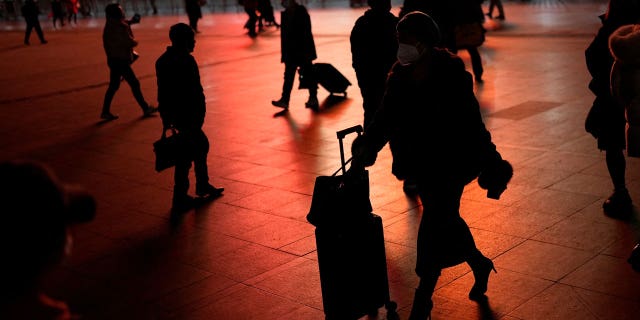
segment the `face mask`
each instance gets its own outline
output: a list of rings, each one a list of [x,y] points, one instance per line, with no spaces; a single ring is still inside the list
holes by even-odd
[[[415,46],[402,43],[399,43],[399,45],[397,55],[398,61],[403,65],[407,65],[412,63],[416,61],[420,58],[420,53],[416,47]]]

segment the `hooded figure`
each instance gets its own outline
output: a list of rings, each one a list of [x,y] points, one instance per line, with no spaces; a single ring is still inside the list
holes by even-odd
[[[488,197],[498,198],[511,178],[511,166],[501,158],[482,120],[478,102],[473,91],[473,81],[461,58],[438,46],[441,39],[439,28],[435,21],[426,14],[417,11],[406,14],[397,25],[399,47],[397,56],[398,61],[393,67],[389,76],[383,103],[365,132],[355,140],[352,146],[353,157],[351,170],[360,170],[375,163],[377,154],[388,142],[393,156],[392,173],[400,180],[412,179],[417,185],[418,194],[423,205],[423,212],[418,233],[416,272],[420,279],[414,298],[410,320],[428,320],[433,304],[431,298],[442,269],[466,262],[472,269],[475,282],[469,293],[469,298],[475,300],[484,299],[490,272],[495,269],[490,258],[484,256],[476,246],[468,226],[460,215],[460,201],[465,186],[479,176],[483,176],[481,187],[488,189]]]

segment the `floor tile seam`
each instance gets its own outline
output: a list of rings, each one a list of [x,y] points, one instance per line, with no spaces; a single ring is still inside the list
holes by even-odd
[[[144,304],[150,306],[155,306],[164,299],[167,298],[176,293],[178,293],[182,290],[197,284],[199,282],[203,282],[212,277],[222,277],[228,280],[233,282],[231,285],[221,288],[213,292],[211,292],[205,296],[189,302],[181,306],[174,310],[167,309],[163,309],[164,311],[177,313],[183,310],[187,310],[191,306],[221,293],[230,288],[240,283],[222,274],[200,269],[201,270],[211,274],[206,277],[201,279],[196,280],[191,283],[186,284],[180,287],[175,288],[158,296],[156,296],[145,301],[143,301]],[[234,292],[231,292],[226,295],[223,295],[217,298],[223,298],[232,294]],[[185,263],[186,266],[190,264]],[[190,266],[195,268],[195,266]]]
[[[323,311],[322,309],[319,309],[311,305],[306,304],[296,300],[295,298],[285,296],[276,292],[273,292],[266,289],[260,287],[254,284],[248,284],[244,282],[242,282],[242,284],[255,289],[263,292],[267,294],[272,295],[293,303],[297,305],[300,305],[311,308],[316,310]]]
[[[303,258],[310,253],[301,254],[297,254],[289,251],[283,250],[282,248],[308,237],[308,236],[298,239],[292,242],[286,244],[277,248],[262,244],[262,243],[252,241],[241,237],[237,234],[226,233],[223,231],[218,233],[220,234],[246,243],[248,244],[242,246],[243,248],[251,245],[255,245],[269,250],[274,250],[280,253],[284,253],[285,254],[294,256],[297,258]],[[212,231],[205,226],[195,226],[196,228],[207,231]],[[257,226],[246,231],[242,233],[250,232],[257,229],[262,226]],[[223,256],[228,255],[234,253],[231,251],[224,253],[218,256]],[[312,250],[312,252],[316,250]]]

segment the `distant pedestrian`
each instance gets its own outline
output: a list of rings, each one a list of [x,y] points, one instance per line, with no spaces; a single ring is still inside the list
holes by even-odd
[[[193,29],[195,33],[199,33],[198,24],[199,21],[202,17],[202,13],[201,8],[202,4],[201,0],[185,0],[185,10],[187,14],[189,22],[189,26]]]
[[[258,4],[257,7],[260,14],[258,18],[258,28],[261,32],[265,26],[275,26],[276,28],[280,28],[280,24],[276,22],[274,13],[274,9],[271,4],[271,0],[258,0]]]
[[[493,18],[493,14],[494,8],[497,8],[498,12],[498,16],[494,18],[500,20],[505,20],[505,15],[503,5],[501,1],[502,0],[490,0],[488,10],[486,14],[489,18]]]
[[[197,62],[191,54],[195,47],[195,37],[194,30],[183,22],[171,26],[169,34],[171,45],[156,61],[156,70],[159,108],[164,130],[175,128],[178,132],[183,149],[174,170],[174,185],[172,207],[172,213],[180,213],[191,209],[195,204],[195,199],[188,194],[189,186],[189,172],[193,162],[195,177],[195,192],[197,196],[211,198],[215,198],[223,194],[224,188],[217,188],[209,183],[207,158],[210,146],[208,138],[202,128],[205,120],[206,106],[204,92],[201,82]]]
[[[110,82],[104,98],[102,112],[100,117],[105,120],[114,120],[119,117],[111,113],[110,108],[113,97],[119,88],[123,78],[129,85],[137,102],[142,110],[144,116],[150,116],[157,112],[157,108],[150,105],[145,100],[141,91],[140,84],[131,66],[135,57],[133,49],[138,44],[133,35],[130,25],[133,22],[125,20],[125,15],[121,6],[117,3],[112,3],[107,5],[105,9],[106,17],[106,21],[103,33],[103,45],[107,58],[107,63],[110,70]]]
[[[257,8],[258,10],[258,0],[241,0],[240,2],[242,5],[244,10],[248,17],[245,23],[244,28],[248,30],[248,34],[251,38],[255,38],[257,35],[257,30],[256,30],[258,19]]]
[[[53,26],[55,30],[56,28],[56,21],[59,21],[61,27],[65,25],[64,21],[65,15],[65,7],[62,1],[64,0],[51,0],[51,11]]]
[[[369,9],[360,17],[356,21],[350,35],[350,39],[352,58],[352,65],[355,71],[363,100],[364,117],[363,126],[366,130],[382,101],[387,77],[392,65],[397,61],[396,57],[398,45],[396,34],[396,26],[398,19],[391,11],[391,0],[368,0]]]
[[[415,271],[419,278],[419,284],[415,294],[409,320],[428,320],[433,306],[432,297],[442,269],[466,262],[471,267],[475,281],[468,295],[469,299],[479,301],[485,299],[490,272],[495,270],[493,262],[478,249],[468,226],[460,214],[460,202],[465,186],[477,178],[479,186],[489,191],[486,196],[497,199],[505,189],[513,173],[510,164],[503,160],[482,120],[478,102],[474,94],[471,76],[465,69],[463,61],[448,50],[437,47],[440,42],[439,28],[432,18],[423,13],[415,11],[406,14],[397,25],[399,46],[398,61],[393,67],[389,77],[383,102],[368,129],[352,143],[352,165],[350,170],[361,170],[375,163],[379,151],[388,143],[393,156],[392,173],[400,180],[414,178],[423,208],[417,239],[417,258]]]
[[[47,287],[50,287],[52,276],[63,260],[73,253],[73,226],[91,221],[95,217],[96,204],[95,199],[82,187],[62,183],[48,166],[38,162],[27,160],[11,160],[0,162],[0,202],[3,214],[2,221],[4,227],[0,235],[0,250],[3,262],[0,266],[0,319],[69,320],[81,318],[72,312],[66,302],[50,297]]]
[[[615,218],[629,218],[632,213],[632,200],[626,186],[626,160],[624,154],[626,143],[625,131],[626,123],[624,106],[616,102],[611,91],[611,72],[614,60],[609,48],[609,38],[613,32],[623,25],[640,23],[640,0],[610,0],[606,13],[600,16],[602,24],[595,37],[585,51],[585,57],[587,68],[592,78],[589,84],[589,88],[595,96],[593,103],[585,122],[585,129],[597,139],[597,148],[605,151],[606,164],[613,186],[613,192],[605,201],[602,206],[605,214]]]
[[[67,12],[68,23],[71,25],[72,20],[74,24],[75,25],[77,26],[77,15],[79,7],[79,4],[78,0],[65,0],[65,1]]]
[[[309,92],[309,96],[308,100],[305,104],[306,108],[310,108],[316,111],[319,107],[319,103],[317,97],[317,83],[313,76],[313,62],[317,57],[314,40],[312,32],[310,16],[305,6],[297,3],[296,0],[282,0],[281,3],[285,9],[281,14],[281,62],[285,63],[284,80],[281,96],[279,100],[272,101],[272,105],[284,109],[288,109],[296,71],[300,74],[301,82],[299,87],[307,88]]]
[[[39,39],[42,44],[46,44],[47,42],[44,37],[39,21],[40,10],[36,1],[37,0],[26,0],[21,9],[23,17],[25,18],[26,28],[24,42],[25,46],[30,44],[30,34],[34,28]]]
[[[455,23],[454,32],[456,27],[469,26],[473,26],[477,32],[478,38],[484,38],[484,34],[486,31],[483,26],[484,16],[482,9],[482,2],[485,0],[454,0],[457,4],[454,13],[455,18],[454,19]],[[471,46],[467,45],[463,46],[456,42],[454,49],[452,50],[455,54],[459,50],[465,50],[469,53],[474,77],[476,83],[482,83],[483,69],[481,56],[478,49],[478,46],[473,45]],[[454,36],[454,43],[456,39]]]

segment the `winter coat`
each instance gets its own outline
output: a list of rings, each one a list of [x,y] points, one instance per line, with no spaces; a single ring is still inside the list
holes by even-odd
[[[406,66],[396,63],[393,67],[388,79],[387,90],[381,107],[363,136],[364,154],[376,154],[388,141],[393,157],[392,172],[398,179],[417,178],[423,181],[433,181],[452,180],[466,184],[476,178],[483,169],[501,159],[482,120],[478,102],[473,91],[473,83],[471,74],[465,70],[464,62],[457,56],[444,49],[433,48],[431,55],[424,55],[420,61]]]
[[[627,124],[627,154],[631,157],[640,157],[640,24],[631,24],[622,26],[612,33],[609,39],[609,45],[610,51],[614,59],[611,75],[611,92],[616,101],[625,108]]]
[[[313,61],[317,58],[315,45],[312,33],[310,17],[306,8],[302,5],[296,3],[282,11],[281,16],[281,62],[286,63],[290,63],[299,65]]]
[[[618,142],[616,133],[619,127],[625,125],[624,110],[614,100],[611,94],[610,74],[613,63],[613,58],[608,47],[608,40],[611,34],[622,25],[631,24],[640,22],[640,0],[610,0],[607,12],[600,16],[602,24],[594,38],[585,51],[585,59],[588,71],[592,77],[588,87],[595,94],[595,99],[585,122],[585,130],[598,139],[598,149],[616,148],[624,145],[624,141]]]
[[[398,46],[396,35],[396,26],[399,19],[388,11],[368,9],[361,18],[360,16],[356,21],[350,35],[350,40],[352,56],[352,65],[358,77],[358,81],[374,80],[381,77],[385,79],[392,66],[396,61]]]
[[[204,93],[200,78],[198,66],[193,56],[187,50],[177,50],[172,47],[168,47],[165,53],[160,56],[156,62],[156,70],[158,94],[159,111],[165,128],[174,125],[178,130],[189,129],[199,129],[203,126],[206,110],[206,106]]]
[[[138,44],[136,40],[134,40],[133,33],[129,24],[123,19],[119,20],[113,19],[107,19],[103,32],[103,46],[108,59],[113,59],[122,61],[133,62],[133,48]]]

